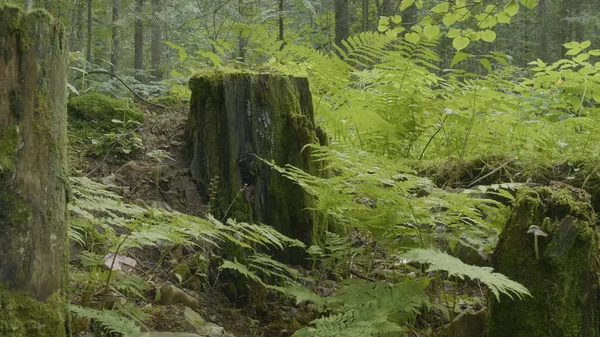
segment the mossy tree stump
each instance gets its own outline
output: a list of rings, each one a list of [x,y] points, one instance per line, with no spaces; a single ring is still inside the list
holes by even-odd
[[[599,337],[598,298],[596,292],[598,285],[598,261],[599,253],[596,228],[596,217],[584,191],[562,186],[519,190],[510,221],[502,233],[494,255],[494,263],[497,271],[522,284],[529,289],[533,297],[521,300],[504,298],[499,302],[492,303],[491,307],[488,337]],[[527,233],[531,225],[537,226],[549,236],[538,236],[539,258],[536,258],[533,234]]]
[[[188,133],[188,145],[190,149],[191,173],[199,184],[201,193],[210,203],[212,213],[219,218],[233,218],[239,221],[251,221],[264,223],[272,226],[284,234],[310,244],[322,238],[326,229],[324,217],[308,210],[314,201],[301,188],[271,169],[260,158],[281,166],[289,164],[313,174],[319,174],[319,166],[310,159],[310,148],[303,148],[309,143],[320,143],[315,126],[312,100],[307,79],[281,75],[238,73],[224,73],[211,71],[197,74],[189,81],[192,93]]]
[[[7,337],[65,336],[66,307],[64,289],[67,279],[67,236],[66,213],[67,182],[66,165],[66,101],[67,49],[62,27],[44,11],[37,10],[24,12],[17,8],[0,5],[0,336]]]

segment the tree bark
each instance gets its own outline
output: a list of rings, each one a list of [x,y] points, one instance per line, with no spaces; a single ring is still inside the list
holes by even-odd
[[[365,32],[369,30],[369,26],[368,28],[369,22],[369,1],[367,0],[362,0],[362,31],[364,31]]]
[[[345,50],[342,41],[348,38],[349,34],[349,9],[348,0],[334,0],[335,34],[335,44],[342,49]]]
[[[65,324],[66,316],[67,248],[66,202],[67,190],[66,147],[66,107],[67,47],[64,33],[60,25],[44,11],[36,10],[23,12],[17,8],[0,6],[0,72],[0,336],[7,337],[66,337]]]
[[[119,13],[119,0],[113,0],[112,7],[112,26],[111,33],[112,43],[111,66],[111,73],[116,74],[118,69],[119,55],[120,47],[120,43],[118,27]]]
[[[86,61],[89,63],[93,62],[92,61],[92,18],[93,0],[88,0],[87,3],[87,40]]]
[[[144,51],[143,44],[144,26],[141,18],[143,9],[144,0],[136,0],[136,12],[137,18],[135,22],[134,39],[134,61],[135,77],[137,81],[144,82],[143,71],[143,55]]]
[[[153,22],[152,30],[151,45],[151,64],[153,79],[157,81],[161,80],[163,76],[161,63],[163,47],[162,38],[162,33],[161,24],[157,18],[163,9],[163,5],[161,0],[152,0],[152,11],[155,18]]]
[[[211,206],[211,211],[218,219],[233,218],[239,221],[250,221],[268,224],[284,234],[302,241],[310,245],[323,239],[327,224],[324,218],[307,210],[313,201],[301,188],[271,169],[260,158],[281,166],[290,164],[313,174],[320,174],[317,164],[311,161],[309,148],[302,150],[306,144],[319,142],[314,125],[314,112],[307,80],[280,75],[253,75],[245,73],[225,74],[218,72],[198,74],[190,80],[190,88],[192,92],[187,139],[191,172],[198,183],[201,194]]]
[[[284,0],[279,0],[278,5],[279,14],[278,23],[279,34],[278,38],[281,42],[282,41],[284,40]]]
[[[539,54],[540,59],[548,62],[553,59],[551,50],[550,45],[549,33],[550,29],[550,18],[549,11],[548,0],[540,0],[537,7],[538,13],[541,23],[541,27],[539,39]]]

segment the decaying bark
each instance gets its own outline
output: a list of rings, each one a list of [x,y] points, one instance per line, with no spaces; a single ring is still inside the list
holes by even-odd
[[[302,150],[307,143],[319,143],[315,129],[313,106],[307,79],[280,75],[208,72],[197,75],[189,81],[192,92],[188,134],[192,175],[199,183],[200,191],[206,200],[210,200],[211,210],[219,219],[229,217],[242,221],[254,221],[271,225],[284,234],[310,244],[321,239],[326,229],[326,221],[315,213],[307,210],[313,201],[301,188],[271,169],[260,158],[281,166],[289,164],[315,174],[319,171],[315,163],[311,161],[309,148]]]
[[[66,99],[67,49],[62,27],[44,11],[36,10],[25,13],[17,8],[0,6],[0,336],[9,337],[65,336],[64,286],[67,274],[67,249],[66,203],[67,189],[66,152]]]

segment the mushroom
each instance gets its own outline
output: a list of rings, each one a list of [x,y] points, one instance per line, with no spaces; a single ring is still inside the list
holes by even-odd
[[[538,237],[538,236],[542,236],[544,237],[548,236],[548,234],[542,231],[539,227],[535,225],[531,225],[528,230],[527,233],[529,234],[533,234],[534,236],[534,244],[535,254],[536,260],[539,259]]]

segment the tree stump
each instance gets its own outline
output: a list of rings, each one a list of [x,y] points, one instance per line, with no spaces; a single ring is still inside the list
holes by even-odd
[[[599,337],[598,298],[596,292],[598,286],[599,256],[596,228],[596,217],[585,191],[569,187],[555,186],[520,190],[510,219],[501,235],[493,257],[494,264],[497,271],[522,284],[529,289],[533,297],[513,300],[505,297],[499,302],[492,302],[488,337]],[[536,257],[534,234],[529,232],[532,225],[538,226],[548,236],[537,236],[538,259]]]
[[[312,100],[307,79],[281,75],[238,73],[226,73],[210,71],[197,74],[189,82],[192,93],[188,132],[191,173],[198,183],[200,192],[211,207],[211,211],[219,220],[230,217],[240,221],[252,221],[271,225],[285,235],[298,239],[307,244],[315,243],[325,236],[326,222],[325,217],[307,210],[316,202],[298,186],[271,169],[260,158],[281,166],[290,164],[312,174],[319,174],[319,165],[310,160],[310,148],[304,148],[306,144],[319,143],[315,126]]]
[[[66,336],[65,328],[66,312],[64,287],[67,281],[67,248],[66,201],[67,195],[66,146],[66,103],[67,49],[62,27],[44,11],[38,10],[24,12],[15,7],[0,5],[0,336],[9,337]]]

